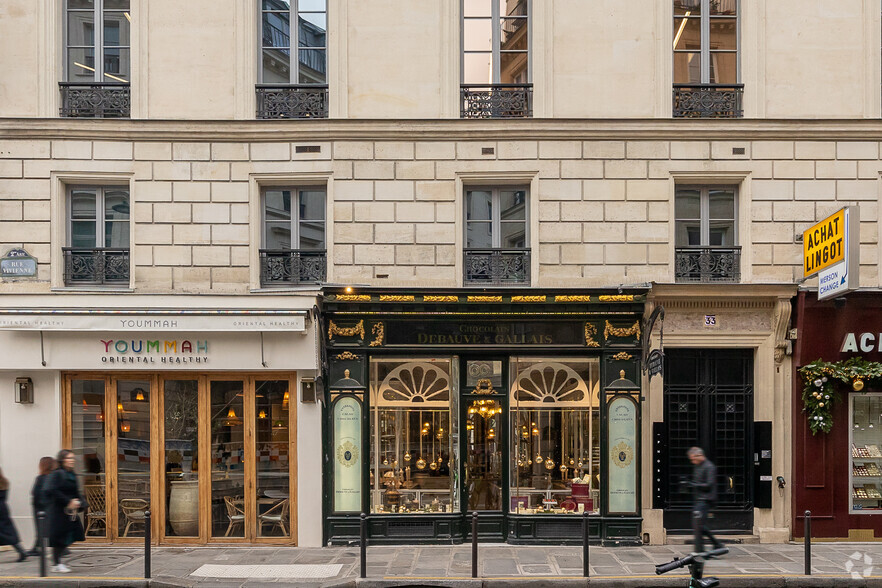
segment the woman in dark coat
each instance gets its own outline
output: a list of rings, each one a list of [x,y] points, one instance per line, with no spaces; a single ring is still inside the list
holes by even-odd
[[[46,500],[44,491],[46,482],[50,473],[56,469],[57,463],[55,459],[47,456],[40,459],[39,466],[39,473],[34,482],[31,492],[31,501],[34,519],[35,529],[35,538],[34,547],[27,553],[30,557],[39,555],[41,546],[39,544],[39,521],[37,517],[38,512],[47,510],[48,504]]]
[[[0,545],[11,545],[18,552],[19,556],[18,561],[23,561],[28,557],[19,542],[19,536],[11,519],[7,503],[6,501],[9,488],[9,483],[0,470]]]
[[[87,508],[86,502],[80,491],[74,468],[75,460],[73,452],[69,450],[60,450],[57,460],[60,467],[47,476],[44,493],[47,506],[48,532],[49,544],[53,549],[53,572],[67,573],[71,570],[60,561],[63,552],[72,542],[85,540],[83,527],[78,514]]]

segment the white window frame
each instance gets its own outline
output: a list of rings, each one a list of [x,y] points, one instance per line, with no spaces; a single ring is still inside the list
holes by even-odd
[[[132,44],[113,46],[113,48],[128,49],[128,62],[129,80],[125,80],[112,74],[105,74],[104,69],[104,52],[106,48],[104,44],[104,0],[95,0],[91,11],[87,9],[70,9],[68,0],[65,0],[64,7],[63,30],[63,77],[64,81],[74,83],[78,81],[70,79],[69,62],[69,52],[71,48],[68,37],[69,25],[69,16],[71,12],[93,12],[94,63],[93,82],[98,83],[117,83],[131,85]],[[132,38],[131,1],[128,10],[122,11],[130,23],[129,33],[130,43]],[[78,45],[73,47],[74,49],[86,47]],[[120,10],[114,8],[111,12],[119,12]],[[105,80],[106,75],[109,79]]]
[[[463,187],[464,195],[463,201],[464,241],[464,249],[483,249],[479,247],[468,247],[468,231],[469,223],[474,222],[483,224],[488,221],[470,221],[468,217],[469,197],[471,192],[476,191],[491,192],[491,235],[492,249],[504,249],[501,245],[501,191],[522,191],[526,194],[524,206],[525,214],[523,221],[525,229],[525,245],[523,249],[530,250],[531,237],[530,224],[531,219],[530,210],[530,185],[496,185],[492,186],[472,185],[467,185]]]
[[[727,247],[739,247],[739,186],[729,184],[705,185],[687,184],[677,184],[675,190],[674,220],[675,224],[674,230],[676,236],[677,225],[682,221],[676,215],[676,202],[677,194],[682,190],[699,190],[701,245],[678,245],[674,239],[674,247],[713,247],[709,243],[710,239],[709,194],[711,190],[723,190],[733,192],[733,245]]]
[[[299,79],[299,70],[300,64],[299,57],[301,49],[317,51],[322,50],[325,54],[325,62],[326,68],[325,75],[326,79],[324,83],[319,85],[327,85],[329,77],[328,66],[328,32],[329,0],[326,0],[324,11],[301,11],[299,5],[301,0],[291,0],[288,11],[289,25],[289,44],[287,48],[289,52],[291,61],[287,85],[295,86],[302,85]],[[325,38],[325,43],[323,47],[308,47],[300,48],[299,43],[299,34],[298,17],[302,14],[324,14],[326,23]],[[273,49],[273,47],[266,47],[263,42],[263,28],[264,24],[263,17],[265,13],[285,12],[282,10],[264,10],[262,1],[258,0],[258,67],[258,84],[266,84],[270,83],[263,80],[263,53],[265,49]]]
[[[710,45],[710,23],[712,19],[710,13],[710,4],[712,0],[697,0],[700,4],[701,13],[700,18],[701,43],[700,54],[700,84],[710,84],[710,61],[711,54]],[[734,52],[736,57],[736,84],[742,84],[741,59],[741,22],[742,6],[740,0],[734,0],[737,4],[735,19],[736,25],[736,48]],[[672,76],[674,72],[676,56],[679,53],[694,53],[694,51],[676,50],[675,44],[672,50]],[[677,20],[683,20],[682,15],[678,15],[673,11],[673,18],[674,42],[678,39],[677,28]],[[730,20],[733,17],[722,17]]]
[[[322,220],[323,230],[323,250],[328,251],[328,233],[327,229],[328,221],[327,215],[328,193],[326,186],[320,185],[266,185],[260,187],[260,219],[261,223],[260,248],[266,250],[266,234],[267,230],[266,207],[266,191],[290,191],[297,201],[292,201],[292,210],[290,222],[291,226],[291,245],[288,250],[295,251],[301,250],[300,243],[300,226],[301,220],[300,215],[299,198],[301,191],[320,191],[324,193],[323,209],[325,214]]]
[[[92,246],[97,249],[108,248],[105,244],[106,234],[105,202],[105,190],[123,190],[127,191],[130,210],[128,221],[124,221],[129,224],[129,244],[125,249],[132,250],[132,207],[131,192],[128,185],[92,184],[71,184],[66,186],[66,214],[66,247],[72,247],[73,228],[72,205],[72,191],[77,190],[96,190],[96,215],[94,221],[96,225],[96,243]],[[83,222],[88,219],[78,219]],[[113,222],[124,222],[118,220]]]
[[[491,2],[491,56],[493,71],[491,85],[500,84],[501,72],[501,40],[500,36],[501,20],[504,16],[500,14],[499,3],[495,0],[486,0]],[[460,0],[460,7],[460,80],[461,84],[468,84],[465,80],[465,54],[470,53],[483,53],[483,51],[465,51],[465,21],[485,19],[487,17],[465,17],[465,0]],[[532,0],[526,0],[527,14],[525,18],[527,22],[527,34],[528,38],[527,49],[527,79],[526,84],[532,84],[532,61],[533,17]]]

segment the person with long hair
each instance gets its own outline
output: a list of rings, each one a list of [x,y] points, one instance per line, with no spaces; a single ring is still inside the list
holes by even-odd
[[[53,457],[47,456],[40,459],[38,467],[38,475],[35,479],[31,492],[31,501],[35,527],[35,538],[34,547],[26,553],[30,556],[38,556],[42,547],[39,543],[40,530],[39,525],[38,512],[47,510],[48,506],[45,495],[44,489],[49,474],[57,468],[57,462]]]
[[[61,558],[66,548],[74,542],[85,540],[83,525],[78,514],[86,510],[87,504],[80,491],[78,481],[74,470],[75,464],[75,457],[72,451],[64,449],[58,453],[57,460],[59,467],[48,475],[44,492],[47,509],[47,517],[49,524],[49,544],[52,548],[53,566],[50,571],[61,573],[67,573],[71,571],[65,564],[61,563]]]
[[[17,561],[23,561],[28,557],[20,544],[19,536],[15,527],[11,519],[7,503],[7,497],[10,485],[8,480],[3,475],[2,470],[0,470],[0,545],[11,545],[19,555]]]

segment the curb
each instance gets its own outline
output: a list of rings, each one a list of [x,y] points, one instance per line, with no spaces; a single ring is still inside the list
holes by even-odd
[[[584,579],[580,578],[558,578],[552,577],[520,578],[452,579],[408,578],[356,579],[353,584],[359,588],[513,588],[540,588],[551,586],[566,588],[633,588],[637,586],[644,588],[655,588],[682,587],[689,577],[684,574],[667,577],[645,576],[617,577],[609,578],[600,577]],[[723,576],[720,585],[731,588],[882,588],[882,577],[859,579],[843,576],[748,576]]]

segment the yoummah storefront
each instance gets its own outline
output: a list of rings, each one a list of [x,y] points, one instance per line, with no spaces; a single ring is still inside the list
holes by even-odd
[[[30,296],[27,301],[39,305],[6,307],[0,313],[0,388],[17,393],[0,396],[0,459],[16,490],[12,509],[23,532],[32,530],[27,494],[40,456],[53,455],[62,447],[72,448],[77,458],[76,468],[89,508],[83,520],[88,541],[121,543],[143,541],[146,510],[152,514],[152,536],[161,544],[252,543],[320,545],[320,481],[298,477],[298,471],[320,469],[320,449],[313,443],[297,441],[319,437],[321,412],[313,391],[317,365],[317,342],[313,309],[316,293],[302,296],[267,297],[246,306],[234,297],[159,297],[90,299],[88,305],[57,308],[57,304],[73,304],[69,298]]]
[[[797,333],[793,385],[793,426],[794,470],[793,527],[795,536],[804,536],[804,511],[812,512],[812,535],[816,537],[865,541],[882,538],[882,377],[882,295],[878,292],[855,292],[840,300],[817,301],[817,291],[799,291],[796,312]]]
[[[623,291],[488,292],[388,290],[332,291],[325,293],[322,314],[327,363],[324,489],[325,540],[338,545],[358,538],[360,513],[366,513],[372,542],[403,543],[459,542],[471,534],[470,513],[479,512],[479,539],[517,543],[560,543],[581,541],[583,513],[589,513],[591,540],[632,545],[641,542],[640,449],[640,346],[645,290]]]

